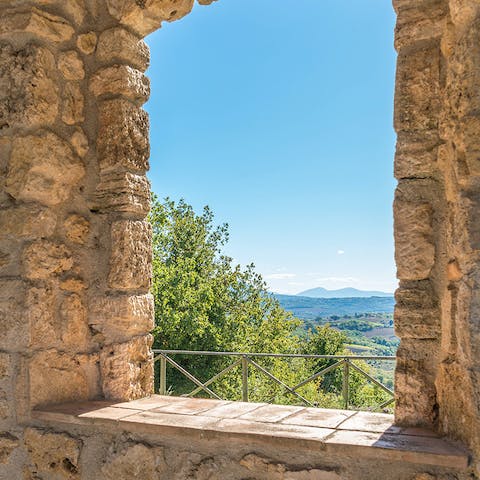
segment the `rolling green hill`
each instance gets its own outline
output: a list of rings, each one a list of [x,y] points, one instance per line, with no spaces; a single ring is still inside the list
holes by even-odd
[[[351,316],[357,313],[392,313],[395,302],[393,296],[385,297],[371,297],[363,298],[359,297],[343,298],[316,298],[293,295],[274,294],[279,301],[282,307],[291,312],[297,317],[304,320],[314,320],[319,317],[328,317],[332,315],[336,315],[340,316],[347,315]]]

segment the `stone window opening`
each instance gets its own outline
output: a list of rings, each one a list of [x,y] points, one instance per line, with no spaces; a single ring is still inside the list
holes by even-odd
[[[250,426],[243,431],[226,417],[209,422],[194,415],[176,416],[174,426],[165,414],[135,412],[134,404],[119,406],[118,400],[147,402],[152,389],[151,336],[153,305],[149,289],[150,227],[145,220],[150,192],[145,173],[148,167],[148,120],[141,106],[149,96],[149,85],[144,73],[149,56],[142,39],[164,22],[180,18],[191,11],[193,0],[74,0],[21,0],[2,3],[0,19],[0,165],[2,169],[1,217],[0,364],[0,478],[59,478],[63,479],[130,478],[134,475],[156,480],[162,472],[182,478],[263,478],[349,480],[356,478],[412,480],[478,479],[480,451],[478,297],[478,143],[480,124],[478,117],[480,56],[479,45],[480,6],[476,0],[394,0],[397,22],[395,43],[398,53],[394,122],[398,137],[394,170],[398,183],[394,206],[396,262],[401,285],[396,295],[395,327],[402,341],[397,356],[395,421],[398,429],[427,427],[469,448],[469,455],[436,443],[435,450],[415,429],[394,448],[387,447],[388,433],[368,431],[352,445],[350,433],[326,432],[325,437],[302,426],[300,437],[292,437],[291,427]],[[97,398],[110,399],[117,406],[94,405]],[[363,453],[353,462],[343,462],[353,451]],[[124,409],[142,417],[141,428]],[[229,449],[228,438],[237,442],[238,450]],[[73,401],[68,410],[58,406]],[[179,430],[181,419],[189,421]]]

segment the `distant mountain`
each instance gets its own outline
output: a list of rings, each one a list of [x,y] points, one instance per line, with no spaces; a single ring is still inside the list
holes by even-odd
[[[328,290],[322,287],[318,287],[301,292],[296,295],[301,296],[315,298],[349,298],[386,297],[393,297],[392,293],[388,293],[379,291],[368,291],[360,290],[353,288],[344,288],[336,290]]]
[[[314,298],[305,296],[273,294],[279,301],[282,307],[293,313],[296,317],[307,320],[313,320],[319,317],[327,317],[333,315],[353,315],[357,313],[389,313],[393,312],[395,301],[393,295],[381,297],[379,296],[368,297],[332,298]]]

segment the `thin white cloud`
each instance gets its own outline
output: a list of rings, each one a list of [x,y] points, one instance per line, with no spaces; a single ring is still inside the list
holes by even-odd
[[[264,278],[268,280],[283,280],[293,278],[295,278],[297,275],[293,273],[272,273],[274,274],[265,275]]]
[[[340,249],[338,251],[337,249],[337,254],[340,255],[346,254],[345,253],[345,251]]]

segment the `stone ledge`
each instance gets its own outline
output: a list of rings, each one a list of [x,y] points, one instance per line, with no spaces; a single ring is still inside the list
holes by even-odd
[[[113,425],[126,431],[160,435],[183,435],[207,440],[254,440],[267,443],[278,441],[284,443],[290,441],[293,448],[314,450],[352,457],[376,459],[380,461],[395,461],[452,468],[462,470],[468,468],[469,456],[466,451],[428,430],[400,427],[393,424],[393,416],[366,412],[320,409],[252,403],[233,402],[205,399],[193,399],[156,395],[131,402],[94,401],[83,403],[67,404],[45,407],[32,413],[34,419],[47,422],[81,425]]]

